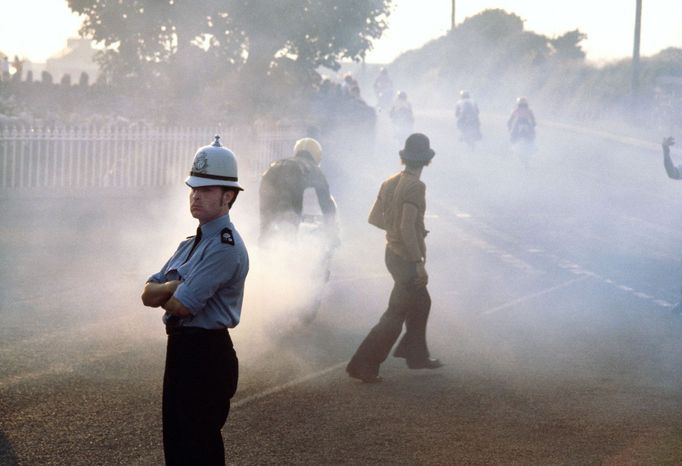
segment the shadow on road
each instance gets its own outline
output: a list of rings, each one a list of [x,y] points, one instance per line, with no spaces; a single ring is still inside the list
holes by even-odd
[[[10,466],[14,466],[19,464],[16,456],[11,444],[2,431],[0,433],[0,464]]]

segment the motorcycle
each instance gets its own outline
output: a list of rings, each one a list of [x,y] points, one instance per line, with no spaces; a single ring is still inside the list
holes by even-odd
[[[535,152],[535,131],[531,122],[523,118],[517,120],[511,128],[510,137],[512,148],[512,152],[518,156],[525,167],[528,167],[530,158]]]
[[[316,317],[321,307],[325,290],[331,275],[331,263],[335,250],[340,245],[337,226],[322,214],[315,189],[307,188],[303,194],[303,208],[300,216],[293,212],[282,213],[279,217],[280,221],[274,222],[268,234],[262,237],[260,253],[264,254],[268,266],[258,270],[254,279],[260,283],[260,288],[270,290],[263,298],[272,317],[285,316],[286,323],[310,324]],[[278,332],[287,326],[274,319]]]
[[[468,147],[472,152],[475,148],[475,144],[482,138],[478,121],[468,121],[458,120],[458,126],[460,133],[460,141],[464,142]]]
[[[377,104],[379,111],[389,111],[392,105],[393,93],[393,88],[382,89],[377,91]]]
[[[404,141],[413,131],[414,119],[413,114],[411,109],[407,107],[397,108],[394,107],[391,111],[390,115],[395,139],[400,142]]]
[[[339,244],[334,235],[330,235],[322,215],[304,215],[299,228],[299,265],[303,277],[309,285],[307,296],[300,304],[296,313],[300,321],[305,324],[310,324],[316,317],[321,307],[325,288],[331,277],[331,262],[335,251]]]

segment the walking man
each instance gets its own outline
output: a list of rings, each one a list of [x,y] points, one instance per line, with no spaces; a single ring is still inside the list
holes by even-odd
[[[413,133],[406,139],[404,147],[400,152],[401,161],[405,166],[403,171],[388,178],[382,185],[369,217],[369,223],[386,231],[385,263],[394,281],[394,286],[389,299],[388,308],[360,345],[346,368],[347,374],[366,383],[380,382],[379,369],[400,335],[404,323],[406,330],[394,353],[395,357],[404,358],[409,369],[435,369],[443,366],[439,360],[431,358],[426,344],[426,326],[431,304],[431,300],[427,289],[428,277],[425,267],[426,252],[425,239],[427,232],[424,225],[425,203],[425,185],[420,179],[422,169],[429,164],[435,153],[431,148],[428,137],[420,133]]]
[[[242,188],[238,182],[236,157],[230,150],[222,146],[217,135],[214,144],[199,149],[195,156],[191,171],[186,183],[190,188],[190,214],[200,222],[196,235],[182,242],[161,270],[148,279],[142,295],[143,305],[164,308],[163,320],[168,337],[163,389],[162,413],[164,454],[167,465],[225,465],[225,456],[221,430],[228,416],[231,398],[236,390],[238,378],[238,362],[228,330],[239,324],[245,280],[250,265],[246,247],[230,219],[230,210]]]

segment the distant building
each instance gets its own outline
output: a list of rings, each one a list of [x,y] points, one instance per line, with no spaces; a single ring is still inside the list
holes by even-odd
[[[66,74],[70,74],[73,83],[77,83],[82,72],[86,72],[89,76],[91,84],[95,81],[99,73],[98,65],[94,61],[94,56],[97,50],[92,47],[92,42],[88,39],[76,38],[72,38],[67,40],[67,48],[55,56],[47,60],[44,69],[51,74],[55,82],[60,82],[61,78]]]
[[[8,80],[10,76],[10,70],[9,57],[0,50],[0,80]]]

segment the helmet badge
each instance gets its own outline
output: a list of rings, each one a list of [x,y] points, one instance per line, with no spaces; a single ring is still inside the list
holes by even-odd
[[[207,153],[202,151],[195,158],[192,170],[193,172],[202,173],[206,173],[208,166]]]

